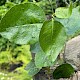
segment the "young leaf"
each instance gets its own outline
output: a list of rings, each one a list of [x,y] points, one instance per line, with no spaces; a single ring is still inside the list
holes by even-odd
[[[60,7],[55,10],[55,13],[56,17],[61,18],[69,18],[71,16],[72,12],[72,4],[71,2],[70,7],[66,8],[67,7]]]
[[[68,78],[74,73],[74,69],[70,64],[66,63],[67,64],[63,64],[59,66],[54,70],[53,75],[54,80],[55,79],[64,78]]]
[[[66,29],[67,35],[69,36],[73,36],[80,33],[80,6],[77,7],[72,10],[72,16],[71,14],[70,18],[66,19],[56,19],[59,21],[63,24]]]
[[[58,55],[62,49],[65,43],[67,38],[64,26],[59,22],[54,20],[52,20],[44,22],[42,29],[41,28],[39,39],[40,45],[45,54],[51,58],[53,63],[56,59]]]

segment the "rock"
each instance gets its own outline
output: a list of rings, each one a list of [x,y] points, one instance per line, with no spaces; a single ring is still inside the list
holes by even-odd
[[[70,40],[66,43],[66,47],[64,55],[65,59],[65,61],[73,65],[73,66],[76,70],[80,70],[80,35]]]
[[[76,80],[80,80],[80,71],[77,72],[77,77],[78,79]]]

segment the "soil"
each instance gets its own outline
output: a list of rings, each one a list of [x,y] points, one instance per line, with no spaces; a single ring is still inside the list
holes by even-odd
[[[75,73],[74,74],[74,75],[69,78],[63,78],[57,79],[53,79],[52,75],[47,75],[42,71],[41,73],[41,71],[36,75],[35,76],[33,80],[80,80],[80,71],[78,71]]]

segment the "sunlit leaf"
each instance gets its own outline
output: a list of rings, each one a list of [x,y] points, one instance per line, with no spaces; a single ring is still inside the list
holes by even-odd
[[[66,41],[66,37],[67,38],[64,26],[59,22],[54,20],[49,20],[51,21],[47,21],[44,23],[40,33],[39,42],[40,40],[40,45],[45,54],[51,58],[52,60],[53,63],[56,59],[58,55],[62,49]]]
[[[0,34],[5,38],[10,39],[8,40],[15,42],[13,43],[22,44],[26,44],[31,43],[29,44],[35,43],[38,39],[40,28],[41,28],[43,23],[45,19],[45,15],[43,10],[38,6],[32,3],[24,3],[26,4],[22,4],[16,5],[9,10],[2,19],[0,23],[0,32],[4,32]],[[6,30],[7,28],[7,32]]]
[[[55,10],[55,13],[56,17],[61,18],[69,18],[71,16],[72,12],[72,4],[70,4],[70,6],[68,8],[64,7],[60,7]]]
[[[74,8],[72,12],[72,16],[71,14],[70,18],[66,19],[56,19],[59,21],[63,24],[66,29],[67,35],[69,36],[73,36],[80,33],[80,6],[79,6],[75,8]]]

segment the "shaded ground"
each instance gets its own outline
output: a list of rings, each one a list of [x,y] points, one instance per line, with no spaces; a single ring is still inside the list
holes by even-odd
[[[80,71],[77,71],[72,77],[66,79],[62,78],[60,79],[52,79],[52,75],[49,79],[49,77],[46,77],[48,76],[42,73],[37,75],[36,77],[37,78],[33,80],[80,80]]]

